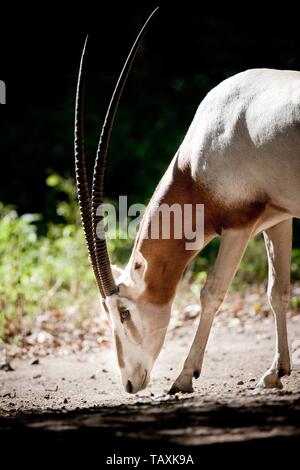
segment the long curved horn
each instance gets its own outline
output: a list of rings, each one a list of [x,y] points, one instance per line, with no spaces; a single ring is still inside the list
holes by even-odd
[[[116,113],[123,89],[135,57],[146,30],[158,8],[156,8],[148,18],[137,37],[128,56],[120,75],[113,93],[106,115],[102,129],[97,151],[93,176],[92,195],[92,210],[94,237],[94,246],[98,270],[100,274],[102,285],[106,296],[116,293],[118,289],[112,273],[103,223],[103,214],[101,210],[103,202],[104,178],[107,155],[110,137]]]
[[[83,227],[87,245],[90,260],[96,279],[102,298],[106,297],[105,296],[97,263],[94,247],[94,236],[92,220],[91,202],[89,193],[86,169],[86,165],[84,145],[84,121],[83,117],[84,99],[84,81],[86,65],[86,59],[87,43],[88,37],[86,37],[85,43],[83,48],[78,76],[75,113],[75,169],[77,190],[81,217]]]

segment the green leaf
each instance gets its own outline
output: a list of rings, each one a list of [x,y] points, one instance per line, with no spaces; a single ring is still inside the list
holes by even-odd
[[[55,187],[58,186],[61,180],[61,177],[57,174],[52,174],[47,177],[46,182],[47,186],[51,187]]]

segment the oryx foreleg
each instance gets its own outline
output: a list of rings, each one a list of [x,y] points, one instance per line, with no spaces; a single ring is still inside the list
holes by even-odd
[[[192,345],[189,353],[185,361],[183,369],[171,388],[170,393],[175,393],[179,391],[186,392],[193,392],[192,381],[193,377],[198,378],[201,371],[204,353],[210,331],[214,317],[222,302],[239,265],[249,240],[254,229],[254,224],[241,229],[229,229],[223,230],[219,251],[213,269],[209,274],[207,280],[200,297],[202,307],[199,325]]]

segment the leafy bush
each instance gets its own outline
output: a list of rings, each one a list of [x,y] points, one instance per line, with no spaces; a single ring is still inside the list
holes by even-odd
[[[23,317],[30,317],[49,308],[60,308],[84,298],[91,289],[92,285],[92,274],[89,268],[83,237],[81,230],[73,225],[50,226],[46,237],[38,237],[35,222],[41,219],[38,215],[28,214],[18,217],[16,212],[10,208],[6,208],[0,205],[0,254],[1,258],[0,271],[1,280],[0,289],[0,339],[4,340],[19,333],[22,326]]]
[[[87,302],[91,304],[91,299],[95,299],[98,295],[92,271],[89,262],[83,233],[81,227],[74,186],[74,182],[55,174],[48,177],[46,181],[47,185],[55,191],[57,202],[56,210],[60,223],[48,223],[46,235],[38,235],[38,226],[42,218],[40,214],[27,214],[19,216],[14,208],[0,204],[0,275],[1,279],[0,290],[0,341],[7,341],[14,338],[20,333],[24,334],[24,324],[30,324],[29,320],[38,314],[50,309],[64,309],[73,305],[82,308],[83,315],[88,313]],[[125,240],[109,240],[109,248],[113,261],[125,261],[133,242]]]

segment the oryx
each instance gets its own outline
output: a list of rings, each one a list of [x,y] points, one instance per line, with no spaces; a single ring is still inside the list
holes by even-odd
[[[181,372],[170,391],[192,392],[192,379],[199,377],[209,333],[215,315],[234,276],[249,240],[257,234],[264,233],[269,265],[268,297],[276,322],[276,351],[273,363],[260,381],[260,385],[267,387],[282,387],[280,377],[290,374],[291,369],[287,339],[286,314],[289,302],[291,245],[293,217],[300,217],[300,72],[265,69],[247,70],[224,81],[211,91],[201,103],[183,141],[156,189],[145,213],[126,269],[116,279],[113,274],[105,237],[99,235],[98,225],[102,220],[102,212],[98,210],[103,201],[104,173],[111,131],[121,94],[136,53],[146,29],[155,12],[153,12],[145,23],[132,48],[116,85],[105,119],[96,157],[91,196],[89,192],[85,166],[83,120],[83,97],[86,45],[82,54],[77,88],[75,137],[76,177],[81,215],[91,262],[104,304],[110,320],[115,340],[118,361],[125,390],[134,394],[148,385],[153,365],[162,347],[170,318],[172,304],[177,286],[186,266],[199,250],[186,250],[186,239],[158,237],[154,239],[148,236],[151,225],[157,221],[161,204],[204,204],[204,232],[202,247],[217,236],[221,237],[219,252],[214,266],[201,293],[201,313],[199,325],[192,345]]]

